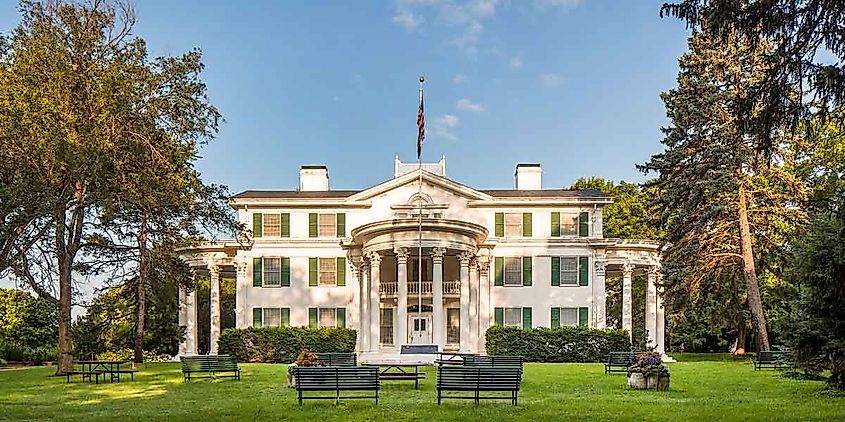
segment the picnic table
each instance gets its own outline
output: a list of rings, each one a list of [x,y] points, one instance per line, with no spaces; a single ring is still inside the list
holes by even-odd
[[[138,371],[130,368],[128,369],[121,369],[121,365],[124,365],[130,363],[130,361],[122,360],[81,360],[74,363],[81,365],[82,369],[81,373],[87,373],[90,382],[90,375],[96,373],[102,374],[105,380],[106,374],[108,374],[111,382],[117,381],[120,382],[120,374],[130,374],[132,380],[134,380],[134,373]],[[83,381],[85,377],[83,376]]]
[[[418,389],[419,381],[425,378],[425,373],[420,371],[420,367],[427,365],[421,362],[368,362],[361,366],[376,367],[379,369],[379,380],[413,380],[415,384],[415,389]]]

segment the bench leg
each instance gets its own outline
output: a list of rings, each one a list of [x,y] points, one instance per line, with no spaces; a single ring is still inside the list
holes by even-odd
[[[441,391],[439,388],[437,391],[437,400],[438,406],[441,405]]]
[[[475,399],[474,399],[476,407],[477,406],[479,406],[480,402],[479,395],[480,397],[480,392],[481,391],[477,390],[475,392]]]
[[[301,407],[303,403],[303,399],[302,392],[300,389],[298,392],[298,402]]]

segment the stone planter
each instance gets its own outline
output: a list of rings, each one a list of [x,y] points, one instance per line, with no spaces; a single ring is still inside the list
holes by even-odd
[[[294,364],[290,364],[287,368],[287,387],[292,388],[296,387],[296,377],[295,375],[296,371],[294,368],[297,366]]]
[[[646,375],[640,372],[631,372],[628,376],[628,386],[635,389],[651,389],[664,391],[668,390],[670,378],[668,374],[659,374],[655,373]]]

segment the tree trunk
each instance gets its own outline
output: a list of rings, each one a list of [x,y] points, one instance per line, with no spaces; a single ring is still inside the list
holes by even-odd
[[[746,353],[746,331],[744,323],[743,325],[740,325],[737,335],[736,343],[736,347],[733,353],[736,356],[744,356]]]
[[[147,221],[146,214],[142,214],[140,231],[138,239],[139,247],[139,266],[136,290],[136,299],[137,303],[136,310],[136,321],[134,341],[134,363],[138,366],[143,365],[143,355],[144,339],[145,321],[146,303],[145,290],[148,261],[147,252]]]
[[[770,347],[767,332],[767,328],[760,295],[756,272],[748,214],[747,194],[741,180],[739,181],[738,204],[738,214],[739,224],[740,246],[743,263],[743,271],[747,289],[747,301],[751,313],[752,327],[758,342],[757,351],[769,351]]]
[[[53,218],[55,226],[55,252],[57,261],[59,290],[58,313],[58,332],[59,360],[57,368],[57,375],[73,370],[73,344],[71,318],[72,296],[72,273],[76,254],[81,244],[83,229],[86,190],[82,181],[77,181],[75,185],[73,210],[70,215],[70,221],[67,221],[67,209],[65,203],[59,203],[53,207]]]

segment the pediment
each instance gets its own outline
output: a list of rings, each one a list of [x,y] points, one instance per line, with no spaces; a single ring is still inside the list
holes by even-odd
[[[423,184],[426,190],[431,189],[431,186],[444,192],[469,200],[494,200],[492,196],[466,186],[449,179],[421,169]],[[369,188],[348,197],[347,201],[366,201],[394,190],[398,190],[410,185],[418,185],[420,177],[420,171],[414,171]],[[433,196],[434,192],[425,192],[426,195]]]

